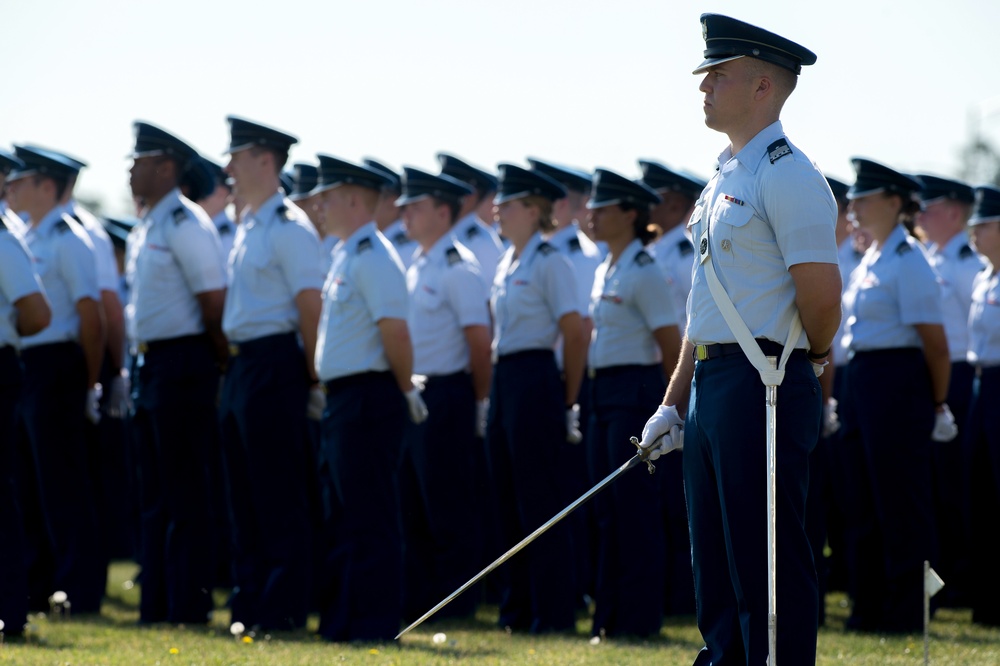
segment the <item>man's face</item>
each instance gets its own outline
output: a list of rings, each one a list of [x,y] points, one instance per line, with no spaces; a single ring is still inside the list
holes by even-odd
[[[441,217],[439,207],[435,205],[434,199],[427,197],[405,205],[402,209],[402,216],[405,224],[407,235],[416,242],[421,243],[435,235],[440,229]]]
[[[705,122],[708,127],[719,132],[726,133],[744,123],[750,112],[756,88],[756,77],[751,77],[747,69],[747,58],[739,58],[710,67],[698,89],[705,94],[703,108],[705,115]]]
[[[153,189],[157,174],[157,170],[163,159],[161,156],[141,156],[133,158],[133,163],[129,171],[129,184],[134,197],[144,198],[150,195]]]
[[[942,199],[926,204],[924,209],[917,214],[916,221],[917,225],[923,229],[928,237],[933,242],[940,242],[952,236],[965,220],[960,221],[956,203],[948,199]]]
[[[271,168],[267,159],[267,152],[253,147],[237,151],[230,154],[230,160],[224,171],[234,179],[234,194],[239,194],[240,190],[253,190],[262,179],[264,174]]]
[[[340,231],[349,207],[345,189],[341,187],[335,187],[331,189],[318,193],[315,207],[326,233],[341,237],[342,235]]]

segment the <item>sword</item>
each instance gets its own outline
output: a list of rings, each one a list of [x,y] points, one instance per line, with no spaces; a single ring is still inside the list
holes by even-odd
[[[546,522],[444,599],[399,633],[395,638],[397,640],[415,628],[521,550],[613,482],[623,474],[644,461],[651,475],[655,470],[655,466],[647,459],[656,446],[652,446],[645,450],[640,447],[639,439],[633,436],[629,441],[639,450],[636,454],[604,479]]]

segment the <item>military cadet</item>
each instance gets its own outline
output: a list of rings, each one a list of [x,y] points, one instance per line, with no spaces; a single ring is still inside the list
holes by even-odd
[[[53,580],[39,583],[67,593],[74,613],[98,613],[103,595],[106,570],[100,555],[101,546],[92,536],[97,533],[98,520],[84,439],[84,417],[93,423],[99,422],[99,374],[105,345],[94,251],[86,232],[59,204],[70,177],[78,171],[76,164],[54,154],[37,152],[23,146],[15,146],[16,155],[25,165],[8,176],[8,191],[12,209],[26,213],[30,224],[24,237],[52,307],[52,322],[42,332],[21,338],[21,356],[25,371],[22,413],[31,451],[46,540],[54,559]]]
[[[12,153],[0,148],[0,217],[6,224],[8,230],[23,236],[26,226],[23,219],[17,215],[16,211],[12,211],[9,206],[6,189],[6,183],[7,177],[11,170],[21,165],[21,162]]]
[[[939,278],[942,289],[942,308],[951,364],[947,402],[960,428],[964,427],[971,398],[974,370],[966,359],[968,348],[968,324],[974,278],[984,267],[983,261],[970,246],[966,227],[974,201],[973,187],[956,180],[921,173],[918,177],[923,186],[920,193],[922,208],[916,215],[916,223],[929,244],[927,248],[928,257]],[[967,453],[960,444],[961,439],[952,446],[936,446],[932,448],[932,466],[934,481],[934,507],[939,536],[940,554],[937,571],[948,584],[937,600],[939,604],[967,606],[963,599],[967,592],[968,514],[966,469]]]
[[[686,304],[691,285],[691,270],[695,256],[687,225],[695,203],[699,198],[706,184],[701,178],[687,173],[672,170],[660,163],[649,160],[638,160],[642,173],[642,182],[657,192],[662,200],[651,212],[651,223],[659,229],[661,235],[650,244],[649,252],[654,257],[664,276],[676,311],[679,328],[683,332],[686,326]]]
[[[228,352],[221,330],[226,278],[218,232],[206,212],[182,194],[179,185],[199,156],[187,143],[155,125],[140,121],[134,123],[135,144],[129,181],[133,195],[145,201],[146,214],[130,235],[125,275],[130,288],[127,315],[130,341],[137,354],[134,370],[136,401],[133,425],[139,452],[141,517],[141,542],[139,560],[143,572],[139,622],[205,623],[213,606],[211,591],[214,585],[215,555],[212,545],[215,521],[211,482],[219,449],[216,406],[220,370]],[[192,194],[204,193],[209,188],[203,187]]]
[[[219,237],[224,264],[228,263],[228,259],[235,239],[236,225],[229,212],[229,206],[233,200],[232,191],[221,165],[203,156],[198,156],[189,166],[181,185],[182,193],[185,188],[185,181],[198,181],[195,191],[184,195],[200,206],[210,218],[216,228]]]
[[[16,484],[14,462],[17,418],[23,379],[23,369],[18,354],[21,337],[39,333],[50,323],[51,311],[40,281],[34,269],[28,249],[18,234],[8,226],[8,213],[0,210],[0,503],[4,512],[0,525],[0,618],[7,637],[21,635],[28,610],[28,596],[24,528]],[[8,167],[16,168],[22,164],[13,155],[1,154],[0,158]]]
[[[406,276],[410,307],[407,322],[412,338],[415,374],[425,377],[422,395],[430,413],[424,424],[409,424],[404,435],[400,479],[400,503],[402,508],[404,557],[404,617],[414,619],[467,581],[479,568],[480,556],[475,498],[474,451],[478,406],[487,403],[492,368],[488,287],[471,252],[450,235],[462,198],[472,191],[467,185],[446,176],[436,176],[411,167],[404,167],[402,196],[398,200],[409,237],[419,244],[419,251]],[[434,617],[470,616],[475,610],[476,595],[468,594],[458,598]]]
[[[411,379],[413,356],[407,323],[408,299],[403,268],[392,245],[377,229],[373,218],[381,192],[390,182],[384,172],[320,154],[319,194],[324,222],[330,232],[342,239],[335,248],[333,262],[325,283],[315,369],[327,389],[327,408],[322,421],[322,447],[331,478],[331,544],[326,573],[332,577],[321,611],[319,634],[331,641],[391,640],[398,631],[401,618],[403,561],[396,480],[406,412],[419,425],[427,416],[427,408]]]
[[[1000,402],[1000,278],[997,271],[1000,266],[1000,188],[983,186],[975,190],[976,204],[969,222],[974,249],[987,260],[987,266],[975,279],[969,323],[969,342],[968,361],[974,367],[976,376],[965,436],[967,445],[971,450],[971,523],[978,532],[989,531],[1000,511],[1000,412],[995,408]],[[990,626],[1000,626],[1000,574],[996,566],[996,550],[989,538],[977,538],[971,542],[970,592],[973,622]]]
[[[292,168],[294,185],[288,197],[305,213],[316,230],[321,240],[322,261],[321,265],[324,276],[328,272],[332,259],[332,251],[339,239],[327,232],[319,211],[320,197],[312,192],[318,184],[318,168],[315,164],[303,163],[295,163]]]
[[[497,189],[497,180],[495,176],[448,153],[438,153],[437,157],[441,165],[441,173],[465,183],[473,189],[473,193],[463,198],[458,220],[451,231],[458,242],[472,251],[480,266],[481,273],[491,284],[503,247],[500,238],[488,221],[481,218],[477,212]]]
[[[551,492],[560,485],[558,454],[570,431],[578,429],[576,404],[583,372],[586,343],[571,263],[541,236],[555,229],[551,218],[553,202],[566,196],[564,187],[545,175],[510,164],[500,164],[500,182],[495,202],[502,233],[512,243],[502,256],[492,284],[491,302],[494,324],[493,351],[495,358],[486,439],[504,547],[512,546],[563,508],[562,494]],[[574,551],[569,525],[564,522],[553,527],[521,558],[512,561],[500,606],[499,626],[536,633],[573,630],[577,587],[573,569],[565,563]],[[565,382],[560,376],[553,350],[558,334],[563,336]]]
[[[661,201],[657,192],[607,169],[595,170],[590,219],[595,238],[608,244],[609,254],[597,270],[590,307],[595,324],[589,350],[589,365],[593,375],[590,432],[595,461],[594,477],[604,478],[635,452],[629,438],[640,432],[650,411],[655,410],[666,388],[666,377],[674,370],[680,345],[675,312],[654,259],[642,248],[650,241],[649,211]],[[600,512],[600,553],[592,634],[596,636],[657,636],[663,620],[665,566],[638,568],[630,565],[637,552],[657,563],[665,563],[665,533],[649,526],[660,524],[661,476],[642,473],[612,487],[605,499],[606,509]],[[687,587],[694,588],[689,569]]]
[[[920,182],[874,161],[854,158],[857,179],[849,191],[850,209],[858,225],[871,233],[874,241],[853,273],[843,297],[845,339],[850,359],[844,371],[844,394],[839,409],[842,427],[839,449],[845,458],[849,485],[839,490],[846,500],[846,533],[852,570],[849,590],[854,603],[847,627],[861,631],[916,632],[923,624],[923,561],[930,560],[936,566],[937,543],[931,492],[931,439],[946,443],[958,432],[946,401],[950,368],[947,341],[942,323],[941,294],[936,275],[917,240],[907,234],[903,220],[919,211]]]
[[[225,171],[234,181],[234,193],[244,204],[229,265],[229,284],[223,315],[223,330],[230,343],[230,357],[220,403],[223,451],[233,526],[234,589],[231,617],[249,627],[258,625],[263,629],[293,629],[304,625],[311,593],[311,539],[305,478],[312,466],[306,433],[307,406],[315,402],[319,410],[324,398],[312,367],[321,302],[322,275],[319,237],[306,215],[283,195],[280,175],[295,137],[273,128],[230,115],[230,159]]]
[[[790,345],[778,394],[782,406],[777,421],[776,480],[777,608],[782,609],[777,630],[777,656],[785,663],[810,664],[815,661],[818,599],[815,569],[803,522],[808,474],[808,454],[817,442],[822,399],[812,363],[824,363],[839,320],[840,287],[834,235],[835,203],[824,178],[802,151],[785,136],[779,117],[783,104],[795,86],[802,66],[814,63],[817,56],[800,45],[765,30],[725,16],[705,13],[701,18],[706,47],[700,67],[706,126],[727,135],[730,143],[718,158],[718,170],[697,202],[689,226],[700,258],[695,267],[680,358],[661,406],[644,428],[642,446],[660,444],[653,456],[682,446],[699,628],[707,644],[695,663],[764,663],[768,656],[768,562],[765,424],[763,370],[768,368],[762,354],[778,356]],[[727,317],[713,292],[736,308]]]
[[[405,271],[411,266],[418,248],[417,242],[409,237],[399,208],[396,203],[401,194],[401,181],[400,174],[386,165],[371,158],[364,158],[361,163],[370,168],[380,171],[389,178],[390,183],[383,191],[379,199],[374,218],[379,231],[392,243],[399,256]]]

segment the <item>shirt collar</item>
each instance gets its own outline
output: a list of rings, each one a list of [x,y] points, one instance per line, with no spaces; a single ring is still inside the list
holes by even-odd
[[[340,243],[346,250],[353,253],[361,241],[367,237],[374,236],[377,231],[376,223],[372,221],[361,226],[345,240]]]
[[[575,221],[567,225],[558,227],[556,229],[548,238],[547,240],[555,244],[556,241],[561,239],[566,236],[571,236],[575,237],[578,227]]]
[[[758,166],[766,154],[766,147],[784,135],[783,129],[780,119],[763,129],[734,156],[731,152],[731,146],[727,147],[719,157],[719,165],[720,169],[731,157],[735,157],[738,162],[752,173],[755,173]]]
[[[159,221],[165,218],[168,210],[173,210],[179,202],[180,192],[178,188],[175,188],[168,193],[147,212],[145,218],[154,222]]]
[[[62,220],[64,210],[61,205],[58,205],[53,208],[42,218],[37,227],[37,234],[41,235],[45,234],[46,235],[54,228],[58,221]]]
[[[251,219],[258,223],[266,222],[274,217],[274,213],[280,206],[284,204],[284,200],[285,196],[282,190],[278,190],[273,194],[255,211],[250,214]]]

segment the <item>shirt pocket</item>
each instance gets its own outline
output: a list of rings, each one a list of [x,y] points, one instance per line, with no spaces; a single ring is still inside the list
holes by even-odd
[[[444,297],[440,290],[435,290],[425,285],[420,285],[414,290],[413,299],[416,306],[420,311],[429,312],[433,312],[439,310],[444,304]]]
[[[713,259],[722,266],[749,267],[753,262],[752,240],[753,225],[749,224],[754,214],[752,209],[745,205],[740,205],[721,198],[712,210]]]

